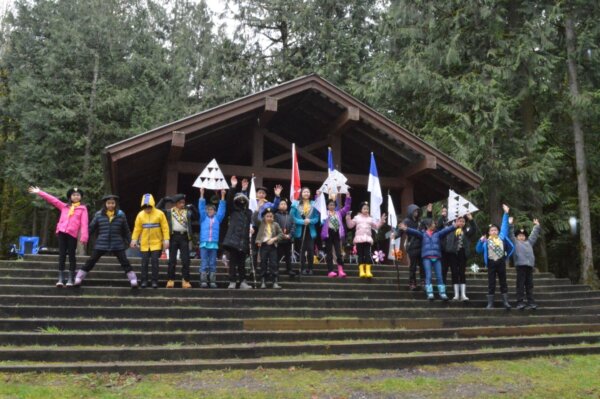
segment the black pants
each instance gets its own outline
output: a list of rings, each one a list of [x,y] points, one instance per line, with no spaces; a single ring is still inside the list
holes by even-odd
[[[371,244],[369,243],[357,243],[356,246],[357,252],[358,264],[372,264],[371,253]]]
[[[274,245],[270,245],[263,243],[259,249],[260,253],[261,263],[261,278],[265,279],[269,279],[270,277],[273,282],[278,276],[278,270],[277,247]]]
[[[69,271],[74,272],[76,268],[76,257],[77,239],[66,233],[58,232],[59,256],[59,271],[65,271],[65,262],[68,254],[69,260]]]
[[[528,303],[533,303],[533,267],[527,266],[521,266],[517,265],[516,268],[517,273],[516,288],[517,298],[517,302],[524,302],[526,296]]]
[[[449,270],[453,270],[451,268],[452,261],[451,258],[453,254],[448,252],[442,251],[442,255],[441,259],[442,263],[442,275],[444,284],[447,285],[447,275]]]
[[[496,276],[497,274],[500,285],[500,290],[502,294],[508,293],[507,281],[506,274],[506,260],[504,257],[496,261],[488,260],[487,268],[488,270],[488,294],[491,295],[495,294],[496,284]]]
[[[287,241],[289,242],[279,242],[278,245],[277,250],[277,254],[278,260],[282,258],[283,256],[286,267],[286,270],[289,272],[291,269],[291,251],[292,245],[291,241]]]
[[[467,260],[464,248],[460,250],[456,254],[452,253],[446,253],[449,264],[449,268],[451,269],[452,277],[452,284],[466,284],[466,264]],[[441,264],[444,266],[446,264]]]
[[[132,269],[131,265],[126,255],[125,250],[113,251],[99,250],[95,249],[90,257],[86,262],[82,270],[86,272],[90,272],[95,266],[98,260],[103,256],[111,252],[115,255],[125,273],[129,273]]]
[[[169,251],[168,276],[168,280],[174,280],[176,275],[175,271],[177,262],[177,252],[180,250],[182,266],[182,278],[187,281],[190,281],[190,260],[189,241],[187,233],[180,234],[182,233],[173,232],[170,238]]]
[[[333,250],[335,250],[337,260],[337,264],[344,267],[343,260],[343,256],[341,250],[340,238],[339,231],[335,231],[330,228],[328,232],[328,237],[325,241],[326,255],[326,260],[329,273],[334,270],[333,261]]]
[[[243,281],[246,279],[245,266],[246,253],[233,249],[228,249],[225,254],[228,260],[229,264],[229,281],[232,282]]]
[[[314,241],[310,234],[309,228],[310,227],[306,226],[306,234],[304,234],[304,242],[302,242],[302,237],[296,240],[296,247],[300,253],[300,260],[301,268],[303,271],[306,267],[307,259],[308,256],[308,269],[311,270],[313,269],[314,259]]]
[[[151,260],[152,272],[152,281],[158,282],[159,274],[159,259],[162,252],[160,249],[156,251],[146,251],[142,252],[141,279],[142,282],[148,282],[148,269],[149,263]]]
[[[409,267],[409,282],[416,283],[416,273],[418,268],[421,281],[425,281],[425,274],[422,261],[420,248],[418,251],[414,251],[408,252],[410,262]]]

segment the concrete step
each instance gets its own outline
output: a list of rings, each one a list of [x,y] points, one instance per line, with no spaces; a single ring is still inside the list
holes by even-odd
[[[83,317],[75,318],[62,316],[56,317],[41,317],[37,318],[17,317],[13,318],[5,317],[0,318],[0,331],[40,331],[57,329],[62,330],[104,331],[117,330],[156,331],[282,331],[319,330],[392,329],[428,329],[503,326],[516,326],[550,324],[595,324],[600,322],[600,315],[597,311],[584,314],[539,315],[534,312],[507,312],[500,308],[488,310],[486,314],[477,317],[455,316],[446,315],[441,317],[421,318],[408,317],[394,318],[303,318],[227,318],[175,319],[167,316],[149,319],[137,316],[115,319]]]
[[[222,298],[207,297],[203,298],[155,297],[138,296],[134,297],[96,296],[85,296],[61,295],[59,291],[56,295],[39,296],[35,295],[24,296],[20,295],[0,295],[0,303],[7,306],[27,305],[32,306],[40,304],[47,306],[106,306],[110,307],[121,306],[174,307],[181,306],[203,308],[224,308],[233,306],[244,308],[259,307],[292,308],[312,307],[317,308],[359,308],[365,306],[365,299],[359,298],[339,298],[335,299],[286,297],[268,298],[252,298],[245,296]],[[455,301],[444,302],[440,301],[427,302],[422,296],[416,299],[369,299],[369,306],[376,308],[428,308],[435,307],[482,308],[488,304],[484,294],[465,302]],[[555,308],[596,306],[600,301],[600,292],[596,297],[575,299],[551,299],[539,300],[535,303],[540,307],[551,307]]]
[[[384,318],[407,317],[419,318],[430,317],[474,317],[487,315],[490,310],[483,308],[467,308],[449,307],[441,308],[428,306],[428,301],[423,301],[420,308],[407,307],[373,308],[366,300],[363,307],[335,308],[278,308],[270,306],[264,307],[247,308],[231,303],[220,307],[170,306],[157,307],[141,306],[66,306],[19,305],[13,306],[0,304],[0,317],[18,317],[27,318],[50,317],[69,317],[74,318],[94,316],[110,319],[125,318],[134,315],[143,318],[157,318],[166,317],[176,319],[211,318],[233,318],[237,317],[258,318],[279,318],[283,317],[300,318],[348,317],[367,318]],[[581,314],[600,313],[600,303],[586,307],[573,308],[557,307],[543,307],[538,309],[534,312],[539,315]],[[523,313],[506,311],[508,316]]]
[[[579,324],[551,324],[504,326],[438,328],[374,329],[289,330],[235,331],[231,330],[181,331],[166,331],[118,330],[96,331],[76,330],[49,332],[12,331],[0,332],[0,341],[3,345],[18,346],[26,346],[41,345],[45,346],[64,345],[68,346],[82,345],[131,346],[146,346],[176,344],[183,345],[254,344],[268,342],[286,342],[324,340],[331,341],[340,340],[394,340],[489,337],[517,337],[556,334],[600,333],[600,323],[581,323]]]
[[[319,277],[311,276],[301,278],[301,280],[297,279],[281,280],[280,285],[285,289],[292,290],[335,289],[346,289],[358,291],[387,290],[393,290],[398,288],[397,284],[391,282],[387,283],[378,279],[364,279],[356,282],[348,281],[340,281],[341,279],[329,279],[325,278],[319,281]],[[33,277],[21,278],[0,276],[0,285],[38,285],[53,286],[56,281],[56,277]],[[559,285],[535,284],[535,292],[587,291],[591,290],[589,286],[581,285]],[[124,277],[120,279],[110,279],[94,278],[86,279],[82,288],[89,287],[107,286],[116,287],[125,287],[129,286],[129,282]],[[487,289],[487,281],[477,280],[471,280],[469,284],[470,289],[480,290]],[[166,283],[166,276],[164,272],[159,275],[159,286],[162,290]],[[226,288],[229,282],[222,279],[217,279],[218,288]],[[191,281],[193,288],[199,288],[199,283],[196,281]],[[249,278],[248,283],[254,285],[253,281]],[[513,288],[515,284],[511,282],[509,286]]]
[[[19,278],[42,277],[55,279],[57,275],[57,268],[38,268],[32,265],[32,268],[22,268],[0,267],[0,276],[4,277]],[[330,278],[326,276],[326,270],[321,274],[302,276],[293,280],[305,280],[343,284],[350,282],[354,283],[366,281],[355,275],[350,275],[345,278]],[[102,279],[112,279],[121,281],[126,277],[121,269],[112,271],[102,269],[94,270],[88,274],[87,280],[99,278]],[[557,279],[553,277],[543,277],[537,278],[537,275],[534,281],[536,286],[541,285],[572,285],[569,279]],[[373,281],[384,284],[397,284],[397,276],[386,273],[390,275],[375,275]],[[191,280],[195,282],[199,281],[200,275],[196,269],[190,272]],[[468,282],[476,282],[487,283],[487,277],[479,276],[479,278],[471,278]],[[223,272],[218,272],[217,276],[219,280],[228,280],[228,275],[223,269]],[[516,276],[506,278],[509,284],[516,284]],[[405,278],[400,280],[402,285],[407,285],[408,274],[406,273]],[[281,279],[285,281],[290,278],[282,270]],[[178,269],[177,279],[181,281],[181,274]],[[164,268],[161,272],[162,277],[166,278],[165,272]],[[140,274],[140,269],[134,269],[136,273]]]
[[[340,288],[335,290],[330,289],[292,290],[253,289],[248,290],[208,289],[194,289],[182,290],[177,283],[175,289],[131,289],[126,283],[119,287],[113,286],[84,286],[80,288],[56,288],[53,284],[41,285],[30,285],[25,282],[17,281],[12,284],[0,285],[0,292],[7,295],[18,295],[22,296],[33,295],[80,297],[85,296],[103,296],[153,298],[158,297],[181,298],[300,298],[333,299],[337,298],[356,299],[423,299],[423,291],[410,292],[403,286],[399,292],[396,286],[381,290],[361,290]],[[541,300],[548,300],[587,299],[591,302],[599,296],[599,291],[577,289],[577,291],[543,292],[535,291],[535,298]],[[471,300],[486,300],[487,287],[475,287],[467,286],[467,294]],[[514,290],[510,286],[509,299],[514,300]]]
[[[24,348],[9,348],[0,346],[0,361],[35,362],[54,362],[58,359],[67,359],[71,362],[93,361],[98,362],[160,361],[246,359],[257,359],[274,356],[325,355],[386,354],[405,354],[415,352],[427,352],[477,350],[485,348],[508,348],[561,346],[583,344],[600,344],[600,332],[583,335],[554,335],[539,337],[456,338],[393,340],[339,341],[320,343],[311,343],[306,341],[283,343],[268,342],[251,344],[185,346],[179,345],[126,347],[72,346]]]
[[[509,359],[525,358],[539,356],[556,356],[568,354],[587,354],[600,353],[600,344],[591,345],[571,345],[530,348],[516,348],[512,347],[497,349],[465,350],[423,353],[391,354],[306,356],[257,359],[228,359],[222,360],[208,359],[173,361],[154,361],[136,362],[132,361],[116,362],[23,363],[13,362],[6,362],[0,365],[0,372],[73,372],[82,373],[99,372],[122,373],[126,372],[145,373],[177,373],[198,370],[232,369],[281,368],[300,367],[318,370],[342,369],[379,368],[394,368],[433,364],[443,364],[455,362],[467,362],[486,360]]]

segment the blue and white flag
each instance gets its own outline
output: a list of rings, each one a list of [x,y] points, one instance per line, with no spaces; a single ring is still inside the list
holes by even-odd
[[[367,189],[370,193],[370,210],[371,216],[374,220],[379,221],[381,217],[381,205],[383,201],[382,193],[375,161],[374,155],[371,151],[370,171],[369,172],[368,185]]]
[[[331,174],[335,168],[334,167],[332,150],[331,147],[328,147],[328,175],[332,175]]]

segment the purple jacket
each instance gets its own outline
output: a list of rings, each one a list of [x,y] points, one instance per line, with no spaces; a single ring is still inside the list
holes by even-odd
[[[344,207],[336,211],[337,216],[339,221],[339,230],[340,240],[343,241],[345,237],[345,232],[344,225],[343,221],[346,214],[350,211],[351,203],[351,197],[346,196],[345,200]],[[321,238],[324,240],[328,239],[329,229],[329,220],[328,218],[323,221],[322,225]]]

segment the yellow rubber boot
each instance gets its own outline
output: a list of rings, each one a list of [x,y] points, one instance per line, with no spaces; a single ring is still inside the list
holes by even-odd
[[[360,278],[364,278],[366,277],[365,270],[365,266],[364,264],[360,264],[359,267],[359,276]]]
[[[372,272],[371,274],[371,269],[372,265],[370,264],[366,264],[368,265],[365,265],[366,270],[365,271],[365,277],[368,278],[372,278],[373,276]]]

